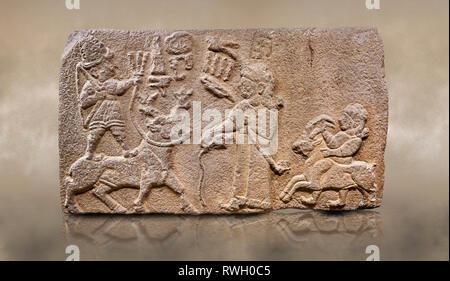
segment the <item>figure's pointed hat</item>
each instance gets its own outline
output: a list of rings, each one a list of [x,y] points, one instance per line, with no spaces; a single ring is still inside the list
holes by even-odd
[[[81,44],[81,49],[82,65],[86,70],[100,63],[105,59],[109,59],[113,56],[113,52],[108,48],[103,45],[105,44],[93,36],[89,35]]]

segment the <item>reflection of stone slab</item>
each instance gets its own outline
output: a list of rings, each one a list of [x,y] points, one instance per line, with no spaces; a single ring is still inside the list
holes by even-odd
[[[384,58],[382,41],[375,28],[356,27],[331,29],[283,29],[137,32],[98,30],[73,32],[70,36],[63,55],[60,86],[59,129],[61,195],[64,210],[73,213],[251,213],[286,208],[341,210],[378,207],[381,203],[384,178],[384,161],[388,116],[388,98],[384,75]]]
[[[382,217],[374,210],[362,210],[358,212],[327,213],[311,211],[299,211],[285,210],[248,216],[167,216],[162,215],[146,216],[64,216],[66,245],[77,245],[86,260],[127,258],[152,260],[157,259],[188,259],[193,256],[203,260],[216,258],[240,260],[244,259],[261,260],[270,258],[277,259],[307,259],[313,257],[317,259],[361,259],[362,251],[369,245],[377,245],[382,248],[383,228]]]

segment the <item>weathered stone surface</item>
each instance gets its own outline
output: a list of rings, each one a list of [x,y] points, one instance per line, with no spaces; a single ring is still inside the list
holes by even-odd
[[[327,210],[342,210],[377,207],[381,204],[384,176],[384,157],[388,120],[388,98],[384,75],[384,58],[382,41],[375,28],[365,27],[329,29],[269,29],[182,31],[147,31],[139,32],[104,30],[80,31],[70,34],[63,56],[60,83],[59,130],[61,197],[64,211],[74,213],[249,213],[285,208],[307,208]]]

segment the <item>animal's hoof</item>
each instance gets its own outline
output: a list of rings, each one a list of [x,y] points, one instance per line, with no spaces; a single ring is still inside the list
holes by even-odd
[[[122,213],[122,214],[127,212],[127,209],[122,206],[117,206],[114,208],[114,212],[117,213]]]
[[[72,203],[74,204],[69,203],[66,207],[69,212],[69,213],[76,214],[80,212],[76,205],[77,204]]]
[[[138,205],[134,206],[134,209],[136,213],[141,213],[145,212],[145,208],[141,205]]]
[[[278,198],[281,200],[284,200],[282,199],[286,196],[287,192],[283,191],[279,194]]]
[[[191,214],[200,214],[199,210],[198,210],[192,205],[190,204],[186,206],[183,209],[184,212]]]
[[[315,198],[302,196],[300,198],[301,202],[308,205],[312,205],[316,203],[317,202],[313,199]]]
[[[328,200],[326,204],[327,206],[328,207],[340,207],[344,206],[344,203],[339,199],[335,200]]]
[[[287,202],[291,201],[291,197],[292,199],[291,195],[287,194],[281,199],[284,203],[289,203]]]
[[[363,200],[359,202],[358,207],[358,208],[369,207],[369,204],[365,202],[367,201]]]

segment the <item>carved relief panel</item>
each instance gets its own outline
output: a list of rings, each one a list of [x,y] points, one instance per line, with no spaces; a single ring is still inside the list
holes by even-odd
[[[388,100],[384,76],[383,48],[381,40],[375,28],[356,28],[334,29],[215,30],[207,31],[157,31],[135,32],[96,30],[75,32],[70,35],[62,60],[60,88],[59,134],[61,198],[64,210],[73,213],[218,213],[222,214],[262,212],[282,208],[341,210],[376,207],[381,204],[384,172],[384,152],[387,132]],[[360,33],[368,34],[365,41],[358,40]]]

